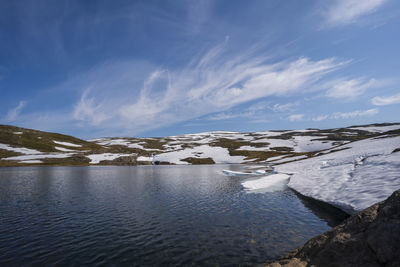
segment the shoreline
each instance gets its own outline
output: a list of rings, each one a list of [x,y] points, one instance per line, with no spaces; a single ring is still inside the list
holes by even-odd
[[[293,251],[288,253],[279,260],[266,263],[265,267],[327,266],[389,266],[400,266],[400,189],[391,194],[386,200],[375,204],[351,216],[337,226],[326,232],[307,241],[304,245]]]

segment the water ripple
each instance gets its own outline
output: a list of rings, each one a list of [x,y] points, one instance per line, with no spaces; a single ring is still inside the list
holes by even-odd
[[[275,258],[300,245],[311,237],[329,229],[325,219],[315,216],[309,204],[305,204],[290,190],[260,194],[246,194],[240,185],[241,179],[218,175],[222,169],[231,168],[235,170],[235,166],[207,166],[80,167],[0,168],[0,265],[67,265],[71,266],[92,265],[166,266],[209,265],[229,266],[234,264],[253,265]]]

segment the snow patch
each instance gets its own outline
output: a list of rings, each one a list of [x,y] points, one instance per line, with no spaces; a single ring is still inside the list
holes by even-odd
[[[253,151],[267,151],[269,150],[268,147],[260,147],[246,146],[242,146],[237,149],[238,150]]]
[[[69,157],[73,155],[73,153],[53,153],[49,154],[45,154],[29,155],[18,156],[3,158],[3,160],[14,160],[21,161],[32,160],[50,158],[65,158]]]
[[[31,164],[42,163],[44,162],[40,160],[26,160],[24,161],[20,161],[19,163]]]
[[[394,191],[400,188],[400,157],[399,153],[395,153],[391,154],[394,149],[400,146],[400,137],[388,137],[377,139],[371,138],[355,142],[341,146],[340,148],[349,148],[344,150],[281,165],[275,166],[276,171],[286,173],[292,173],[288,186],[302,194],[334,205],[350,213],[361,210],[387,198]]]
[[[266,176],[263,177],[255,180],[253,180],[242,182],[242,186],[247,189],[250,190],[256,190],[271,191],[275,191],[281,189],[282,187],[283,186],[287,184],[287,180],[289,179],[289,175],[285,174],[277,173],[279,174],[274,174]]]
[[[67,142],[55,141],[53,140],[54,143],[61,145],[73,147],[82,147],[82,145],[75,144]]]
[[[152,160],[152,157],[139,156],[137,159],[137,161],[148,162],[152,162],[153,158]]]
[[[56,147],[54,148],[60,151],[67,152],[73,152],[74,150],[69,149],[61,147],[54,146]]]
[[[388,131],[400,129],[400,124],[396,125],[384,126],[371,126],[361,127],[357,127],[347,128],[349,129],[358,130],[362,130],[375,133],[382,133]]]
[[[117,158],[125,156],[130,156],[135,155],[137,154],[120,154],[108,153],[104,153],[102,154],[98,154],[86,155],[91,161],[90,160],[90,164],[97,164],[101,162],[99,161],[108,160],[113,160]]]
[[[202,158],[207,158],[209,157],[213,159],[215,163],[240,163],[244,162],[244,156],[230,156],[229,152],[226,148],[218,147],[214,147],[207,145],[203,145],[192,148],[187,148],[182,150],[170,152],[159,154],[156,156],[156,160],[165,162],[169,162],[175,164],[189,164],[181,160],[190,157],[200,157],[198,156],[200,153]]]
[[[24,154],[41,154],[41,152],[37,150],[25,148],[19,147],[12,147],[6,144],[4,144],[0,143],[0,149],[2,149],[19,153]]]

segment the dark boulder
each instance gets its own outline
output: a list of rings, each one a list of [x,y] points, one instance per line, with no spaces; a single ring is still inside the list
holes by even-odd
[[[400,266],[400,190],[396,190],[387,200],[376,204],[346,219],[343,223],[320,235],[308,241],[304,246],[289,254],[284,258],[276,262],[265,265],[277,267],[282,266],[338,266],[342,267],[351,266],[384,266],[389,267]]]

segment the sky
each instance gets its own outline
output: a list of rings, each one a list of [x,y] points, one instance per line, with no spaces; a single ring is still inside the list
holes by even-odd
[[[64,0],[52,1],[12,1],[0,0],[0,124],[4,124],[68,134],[83,138],[122,136],[165,136],[219,130],[247,132],[280,129],[331,128],[372,123],[400,122],[400,2],[395,0],[334,0],[330,1],[260,0],[245,1],[241,0],[85,1]]]

